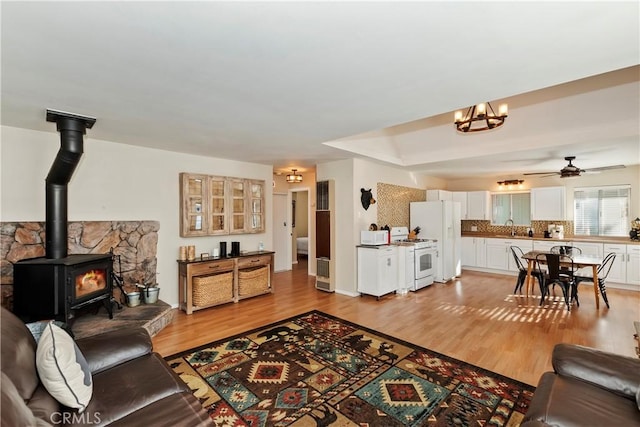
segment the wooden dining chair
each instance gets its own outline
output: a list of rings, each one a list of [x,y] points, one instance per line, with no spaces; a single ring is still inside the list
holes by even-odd
[[[561,287],[566,305],[569,311],[572,303],[574,299],[579,307],[579,302],[577,292],[577,287],[574,276],[576,269],[573,260],[570,256],[551,253],[543,253],[537,255],[536,260],[537,267],[542,273],[541,264],[546,264],[547,268],[547,272],[544,278],[544,284],[541,289],[543,293],[540,304],[541,306],[544,302],[545,298],[550,294],[549,288],[553,285],[557,284]],[[570,259],[570,267],[561,270],[561,256],[563,263]]]
[[[524,254],[521,248],[517,246],[509,246],[516,265],[518,268],[518,276],[515,288],[513,292],[514,294],[517,292],[522,292],[522,288],[526,279],[528,271],[527,266],[525,266],[523,262],[523,258]],[[539,274],[539,272],[534,268],[531,273],[533,277],[536,277],[539,283],[541,291],[542,293],[542,288],[544,280],[543,274]]]
[[[609,253],[604,259],[601,265],[597,268],[598,283],[598,287],[601,295],[607,307],[610,308],[606,292],[605,282],[608,275],[614,262],[616,257],[616,253]],[[583,281],[587,281],[592,282],[594,277],[588,276],[576,275],[575,277],[576,285]]]

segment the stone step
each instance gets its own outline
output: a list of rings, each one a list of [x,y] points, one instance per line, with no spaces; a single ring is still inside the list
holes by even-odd
[[[83,338],[105,332],[118,329],[137,327],[142,327],[146,329],[152,337],[154,336],[166,326],[171,323],[175,314],[175,310],[168,304],[160,300],[152,304],[141,304],[135,307],[129,307],[124,304],[122,310],[114,306],[113,313],[113,319],[109,319],[108,314],[104,307],[100,307],[98,311],[92,310],[88,310],[77,317],[72,324],[72,331],[76,339]]]

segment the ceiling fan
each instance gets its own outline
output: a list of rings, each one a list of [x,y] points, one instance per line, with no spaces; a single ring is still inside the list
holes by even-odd
[[[562,178],[577,177],[581,175],[581,173],[597,173],[602,171],[616,169],[625,168],[625,165],[616,165],[601,167],[586,169],[581,169],[574,165],[573,165],[572,161],[577,157],[574,156],[568,156],[563,158],[570,163],[557,172],[546,172],[528,173],[524,173],[524,175],[543,175],[543,177],[558,175]]]

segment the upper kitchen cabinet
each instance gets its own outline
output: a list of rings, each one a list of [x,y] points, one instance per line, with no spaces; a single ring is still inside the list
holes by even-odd
[[[461,206],[461,219],[470,219],[468,217],[467,204],[468,206],[467,196],[468,192],[459,191],[455,192],[444,190],[426,190],[426,201],[450,201],[459,202]]]
[[[472,220],[491,220],[491,197],[489,191],[472,191],[467,193],[467,219]]]
[[[467,196],[468,198],[467,192],[461,192],[457,191],[452,193],[453,201],[455,202],[459,202],[461,206],[461,219],[465,220],[468,219],[467,200]]]
[[[566,218],[565,210],[566,200],[566,191],[564,186],[560,186],[558,187],[548,187],[532,188],[530,192],[531,198],[531,220],[565,220]]]
[[[453,201],[453,194],[451,191],[443,190],[439,190],[435,189],[437,190],[427,190],[426,193],[426,200],[429,201]]]
[[[255,233],[264,232],[265,228],[265,186],[264,181],[238,178],[234,178],[184,173],[180,173],[181,220],[180,235],[186,237],[233,234]]]

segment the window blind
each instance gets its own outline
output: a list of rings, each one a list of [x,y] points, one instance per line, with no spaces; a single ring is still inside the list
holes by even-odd
[[[579,235],[608,236],[627,236],[629,223],[630,186],[619,186],[579,188],[574,189],[574,234]]]
[[[514,193],[492,194],[492,223],[499,225],[505,224],[507,220],[512,219],[515,225],[530,225],[530,192]]]

